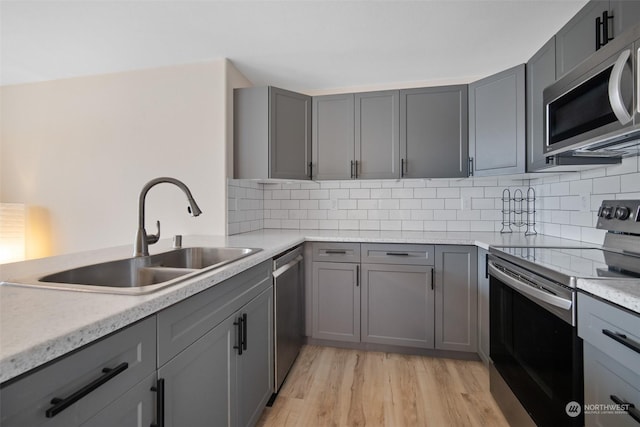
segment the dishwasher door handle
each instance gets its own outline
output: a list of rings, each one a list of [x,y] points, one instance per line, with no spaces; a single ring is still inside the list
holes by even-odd
[[[298,256],[288,263],[281,267],[276,270],[272,273],[275,280],[276,279],[287,271],[292,268],[299,263],[304,259],[301,255],[298,255]]]

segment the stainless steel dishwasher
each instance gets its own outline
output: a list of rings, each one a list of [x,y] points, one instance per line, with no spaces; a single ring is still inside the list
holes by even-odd
[[[275,360],[274,390],[277,394],[282,385],[302,346],[304,329],[303,314],[304,271],[303,252],[302,245],[297,247],[276,257],[273,262],[274,314]]]

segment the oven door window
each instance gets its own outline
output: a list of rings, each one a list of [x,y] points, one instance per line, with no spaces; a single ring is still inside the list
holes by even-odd
[[[491,276],[490,289],[490,323],[491,333],[490,354],[496,368],[534,420],[539,426],[580,425],[583,417],[571,418],[565,413],[565,406],[571,401],[582,403],[582,344],[573,327],[511,288]]]

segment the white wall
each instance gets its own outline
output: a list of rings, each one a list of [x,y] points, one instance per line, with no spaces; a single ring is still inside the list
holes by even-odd
[[[155,219],[162,222],[163,238],[176,234],[226,234],[226,170],[229,123],[233,120],[228,117],[229,85],[246,82],[228,61],[222,59],[203,63],[4,87],[0,88],[2,121],[0,168],[0,201],[26,204],[46,211],[50,227],[51,255],[132,243],[137,226],[138,194],[146,181],[159,176],[170,176],[180,179],[188,185],[204,213],[196,219],[188,216],[186,199],[180,190],[168,184],[162,184],[152,189],[147,198],[147,231],[155,232]]]

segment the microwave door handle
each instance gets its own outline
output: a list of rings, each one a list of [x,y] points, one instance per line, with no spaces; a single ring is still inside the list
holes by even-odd
[[[608,89],[609,100],[613,111],[619,122],[624,125],[632,121],[632,117],[627,110],[624,104],[621,91],[622,76],[626,63],[630,57],[631,53],[629,49],[627,49],[620,54],[611,72]]]

